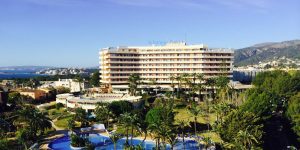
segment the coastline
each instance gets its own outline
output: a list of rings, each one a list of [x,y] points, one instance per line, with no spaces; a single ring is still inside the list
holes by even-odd
[[[42,76],[48,76],[50,75],[42,74],[38,74],[30,72],[6,72],[0,71],[0,79],[4,80],[7,79],[11,79],[22,78],[22,79],[35,77]]]

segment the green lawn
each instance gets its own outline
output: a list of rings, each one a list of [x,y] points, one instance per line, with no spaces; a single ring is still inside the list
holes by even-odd
[[[126,134],[126,128],[124,126],[120,125],[118,125],[117,128],[116,132],[119,134],[127,135]],[[138,131],[134,130],[133,135],[136,136],[140,135],[140,133]],[[131,134],[131,127],[128,127],[129,130],[128,131],[129,134]]]
[[[72,118],[72,116],[71,115],[67,115],[65,116],[59,117],[57,121],[54,122],[54,124],[58,127],[67,129],[68,125],[67,127],[68,123],[68,120]]]
[[[205,133],[200,133],[201,136],[206,137],[210,137],[212,141],[216,142],[217,143],[222,143],[223,142],[219,135],[217,133],[213,132],[203,132]]]
[[[54,108],[54,109],[47,110],[49,115],[49,118],[53,120],[63,115],[65,115],[69,114],[66,110],[65,108],[61,108],[58,110]]]
[[[177,113],[175,117],[175,120],[181,120],[190,121],[194,121],[193,115],[185,108],[181,109],[174,109],[175,113],[176,111]],[[208,123],[207,122],[205,116],[205,114],[202,114],[197,117],[197,122],[204,124]],[[209,123],[212,124],[216,121],[216,114],[214,113],[210,113],[208,119],[209,117]]]
[[[184,120],[188,122],[193,122],[194,120],[194,119],[193,115],[189,112],[187,108],[182,108],[180,109],[174,109],[175,113],[176,111],[177,113],[175,117],[175,121]],[[199,133],[199,134],[204,137],[210,137],[214,142],[218,143],[222,143],[222,141],[220,137],[216,132],[210,131],[203,131]],[[206,124],[207,122],[205,115],[206,114],[202,114],[197,117],[197,122],[202,124]],[[216,114],[212,112],[212,113],[209,114],[209,122],[211,126],[216,120]],[[200,108],[202,106],[203,104],[200,104]]]

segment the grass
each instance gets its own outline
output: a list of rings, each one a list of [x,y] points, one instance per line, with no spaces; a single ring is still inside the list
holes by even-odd
[[[194,120],[194,119],[193,115],[189,112],[187,108],[182,108],[178,109],[174,109],[174,112],[178,112],[177,113],[175,117],[175,122],[181,120],[183,120],[189,122],[193,122]],[[222,143],[222,141],[218,133],[211,131],[206,131],[208,130],[200,132],[199,131],[199,135],[205,137],[210,137],[212,141],[216,142],[217,143]],[[197,122],[203,124],[207,124],[206,116],[205,115],[203,111],[202,114],[198,115],[197,118]],[[210,123],[211,127],[216,120],[216,112],[215,114],[212,110],[211,112],[208,116],[209,120],[209,125]],[[199,107],[203,109],[204,108],[203,105],[205,104],[201,103],[200,102]]]
[[[212,141],[216,142],[217,143],[222,143],[223,142],[221,138],[217,133],[210,131],[207,132],[201,133],[200,132],[200,136],[206,137],[210,137]]]
[[[72,118],[72,117],[69,113],[69,115],[59,117],[59,119],[53,123],[58,127],[67,129],[68,127],[68,120]]]
[[[53,120],[59,117],[59,116],[69,114],[66,110],[65,108],[61,108],[58,110],[54,108],[55,109],[52,109],[48,110],[49,118]]]
[[[175,113],[176,111],[177,113],[175,117],[176,122],[177,121],[182,120],[189,122],[190,122],[194,121],[194,117],[193,116],[186,108],[181,108],[183,109],[174,109]],[[200,114],[199,116],[198,114],[197,121],[199,123],[206,124],[207,122],[205,115],[206,114]],[[209,118],[209,122],[211,125],[215,122],[216,118],[216,114],[214,113],[210,113],[208,117]]]
[[[124,126],[120,125],[117,127],[116,133],[117,133],[121,134],[126,135],[126,128]],[[138,131],[137,132],[135,128],[133,134],[135,136],[139,136],[140,134]],[[131,133],[131,127],[128,127],[129,130],[128,131],[129,136]]]

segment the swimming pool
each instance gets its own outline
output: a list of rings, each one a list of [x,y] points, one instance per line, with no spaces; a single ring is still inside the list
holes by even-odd
[[[94,145],[96,146],[96,150],[113,150],[114,148],[114,146],[109,137],[104,136],[99,134],[90,134],[89,137],[89,141]],[[63,136],[63,137],[56,139],[49,144],[49,148],[53,149],[54,150],[72,150],[70,146],[70,137],[68,136]],[[197,142],[192,140],[187,140],[185,141],[186,149],[193,150],[199,150]],[[151,141],[146,141],[142,144],[145,149],[146,150],[152,150],[155,146],[155,142]],[[123,138],[117,141],[117,149],[119,150],[123,149],[123,146],[126,140],[127,139]],[[179,140],[180,141],[176,144],[174,149],[178,150],[183,149],[183,142]],[[138,139],[137,139],[133,139],[132,144],[134,145],[138,145],[143,141]],[[170,149],[170,147],[171,146],[167,145],[167,149]],[[131,143],[130,139],[129,138],[129,143]]]

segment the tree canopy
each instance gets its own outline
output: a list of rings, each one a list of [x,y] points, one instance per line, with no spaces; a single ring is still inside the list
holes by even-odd
[[[220,134],[221,137],[224,141],[233,144],[237,142],[235,140],[238,135],[239,131],[246,131],[250,134],[254,136],[258,141],[261,141],[263,133],[262,129],[263,125],[260,120],[259,116],[256,116],[253,112],[234,110],[225,117],[223,123],[219,124],[217,129]],[[257,147],[261,143],[257,143],[253,145],[253,147]]]
[[[131,112],[133,109],[134,108],[132,103],[128,101],[115,101],[111,103],[108,106],[108,107],[116,117],[119,117],[121,113],[122,114],[126,112]]]
[[[100,85],[100,74],[98,70],[94,72],[91,77],[89,81],[92,86],[97,87]]]
[[[290,98],[286,114],[287,114],[288,117],[291,121],[293,125],[293,128],[292,128],[296,134],[300,137],[300,91],[298,94]],[[300,138],[298,140],[300,143]]]

